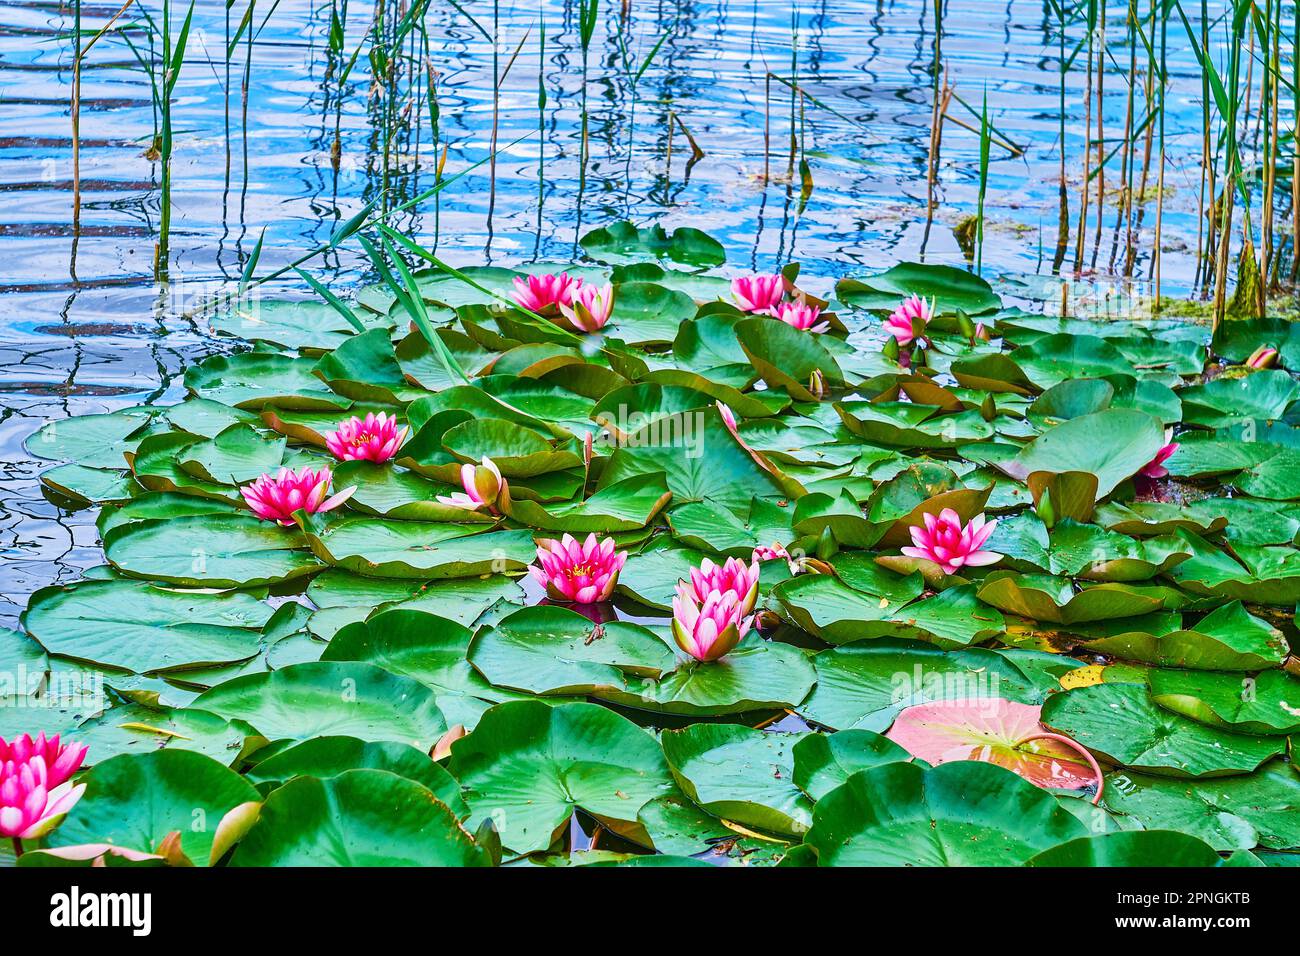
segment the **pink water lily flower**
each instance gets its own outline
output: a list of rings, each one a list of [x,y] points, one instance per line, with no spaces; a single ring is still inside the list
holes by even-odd
[[[78,744],[61,744],[58,734],[47,740],[42,732],[34,741],[29,735],[15,738],[10,744],[0,737],[0,837],[19,839],[36,839],[48,833],[81,797],[86,785],[72,783],[70,779],[83,762],[88,747]]]
[[[759,545],[752,551],[752,560],[761,563],[776,560],[784,560],[791,575],[797,575],[808,572],[819,573],[834,573],[830,566],[819,560],[808,556],[799,549],[792,553],[784,546],[777,542],[770,546]]]
[[[614,305],[614,287],[609,283],[599,287],[593,284],[584,284],[579,281],[571,290],[571,302],[559,306],[561,313],[575,331],[593,333],[604,327],[610,319]]]
[[[731,593],[736,595],[740,615],[745,616],[752,612],[758,598],[759,561],[751,556],[751,563],[747,565],[739,559],[731,557],[722,565],[717,565],[708,558],[704,559],[699,568],[692,568],[689,573],[689,589],[697,603],[703,603],[712,592]],[[687,582],[680,582],[684,587]]]
[[[410,431],[408,426],[398,430],[396,418],[381,411],[378,415],[369,412],[364,420],[356,416],[340,422],[335,432],[326,433],[326,445],[329,451],[341,460],[366,460],[374,462],[384,462],[392,459]]]
[[[551,318],[561,315],[562,307],[569,305],[576,289],[582,285],[582,280],[565,273],[555,274],[521,276],[513,278],[514,290],[512,296],[517,303],[524,308],[543,316]]]
[[[552,600],[582,604],[591,604],[607,600],[612,594],[627,557],[626,551],[615,551],[615,541],[611,536],[599,541],[593,532],[581,543],[567,533],[560,540],[542,539],[537,550],[539,565],[532,565],[528,569],[533,578],[546,589],[547,596]]]
[[[715,404],[724,423],[731,434],[739,440],[738,425],[733,411],[727,404],[717,400]]]
[[[794,301],[780,303],[770,310],[771,314],[785,323],[797,329],[820,333],[826,332],[829,328],[829,323],[825,321],[819,322],[820,308],[804,302]]]
[[[753,549],[752,556],[752,560],[756,562],[764,562],[772,560],[790,560],[790,556],[786,548],[778,542],[770,546],[765,546],[761,545]]]
[[[1180,444],[1169,440],[1172,436],[1172,432],[1166,432],[1166,443],[1156,454],[1152,460],[1142,467],[1139,474],[1145,478],[1154,479],[1166,477],[1169,473],[1168,469],[1164,467],[1164,463],[1176,452]]]
[[[355,485],[326,499],[332,478],[330,469],[323,467],[317,470],[305,465],[298,473],[283,467],[275,477],[265,473],[239,490],[248,505],[258,517],[276,522],[283,526],[295,525],[293,513],[302,510],[309,514],[329,512],[348,500],[356,490]]]
[[[684,581],[679,583],[672,603],[673,609],[672,630],[675,642],[686,653],[702,662],[716,661],[735,647],[748,631],[753,621],[741,611],[739,599],[734,592],[711,591],[701,600],[689,585]]]
[[[508,483],[490,457],[483,457],[480,466],[469,463],[462,465],[460,475],[465,492],[436,496],[436,500],[443,504],[472,511],[484,507],[494,514],[499,514],[498,503],[503,505],[509,501]]]
[[[900,304],[884,323],[885,330],[897,340],[900,347],[906,347],[917,337],[916,320],[923,329],[934,317],[934,300],[927,301],[916,295],[912,296]]]
[[[945,574],[954,574],[962,566],[982,566],[996,563],[1003,555],[981,549],[999,523],[995,520],[986,522],[984,514],[977,515],[964,527],[959,515],[951,508],[941,510],[940,515],[924,514],[924,526],[911,526],[909,530],[915,546],[900,549],[903,555],[932,561],[939,565]]]
[[[1275,365],[1279,354],[1277,349],[1270,346],[1259,346],[1244,363],[1247,367],[1258,370],[1271,368]]]
[[[732,296],[743,312],[765,313],[777,307],[782,301],[785,291],[785,280],[781,274],[758,274],[733,279],[731,285]]]

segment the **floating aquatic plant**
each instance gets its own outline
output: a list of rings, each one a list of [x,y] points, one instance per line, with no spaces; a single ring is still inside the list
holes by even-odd
[[[1300,851],[1300,830],[1257,810],[1300,806],[1300,781],[1285,751],[1300,693],[1284,663],[1300,584],[1295,337],[1275,320],[1241,321],[1210,336],[1165,320],[1108,324],[1007,310],[989,283],[961,269],[910,264],[829,284],[796,269],[735,278],[707,234],[615,223],[582,237],[582,262],[454,268],[391,228],[364,242],[381,280],[353,300],[262,301],[255,323],[216,313],[214,331],[253,339],[188,370],[183,400],[62,421],[32,436],[30,451],[57,462],[41,479],[61,503],[99,505],[106,568],[34,594],[11,645],[52,673],[73,661],[103,669],[114,692],[95,712],[0,710],[0,733],[94,740],[87,767],[55,755],[66,776],[37,799],[36,744],[2,766],[0,826],[26,839],[21,864],[114,862],[480,865],[569,854],[575,810],[644,855],[794,864],[1150,862],[1166,851],[1209,866],[1226,851]],[[44,726],[8,727],[2,714],[39,715]],[[190,832],[193,807],[222,825]],[[1106,839],[1137,823],[1135,840]]]

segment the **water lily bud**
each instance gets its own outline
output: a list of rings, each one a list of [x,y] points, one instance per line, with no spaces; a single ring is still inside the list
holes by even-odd
[[[838,544],[833,535],[829,526],[826,526],[819,536],[815,550],[816,557],[821,559],[826,560],[834,556],[838,551]]]
[[[811,373],[808,387],[808,391],[818,400],[822,400],[830,393],[826,383],[824,375],[820,369],[814,369]]]
[[[1248,367],[1258,370],[1272,368],[1276,363],[1278,356],[1277,349],[1267,345],[1260,347],[1254,351],[1244,364]]]
[[[475,510],[485,506],[491,513],[498,513],[509,507],[510,499],[507,481],[490,458],[484,457],[480,466],[469,463],[462,465],[460,475],[464,491],[449,495],[439,495],[435,497],[439,503],[468,510]]]
[[[1045,526],[1049,529],[1054,527],[1056,516],[1054,507],[1051,501],[1051,495],[1050,491],[1045,490],[1035,506],[1035,511]]]
[[[964,310],[957,309],[956,314],[956,322],[959,333],[969,341],[974,341],[976,330],[976,326]]]
[[[996,403],[992,393],[989,393],[981,405],[980,411],[982,418],[986,421],[993,421],[997,414]]]

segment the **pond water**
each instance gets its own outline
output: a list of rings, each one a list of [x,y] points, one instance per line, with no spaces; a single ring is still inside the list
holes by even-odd
[[[103,562],[90,512],[67,513],[43,496],[35,479],[44,465],[22,450],[23,440],[47,420],[178,398],[186,365],[222,347],[186,309],[218,284],[234,280],[264,230],[263,272],[326,240],[333,226],[379,194],[385,150],[365,55],[340,89],[337,69],[327,69],[331,5],[294,0],[256,7],[257,41],[225,54],[244,7],[198,0],[187,56],[176,87],[170,283],[153,279],[161,168],[146,152],[156,124],[148,80],[122,37],[108,33],[88,52],[82,72],[80,122],[81,228],[73,229],[72,7],[52,2],[9,2],[0,7],[0,550],[0,623],[12,625],[31,591]],[[497,141],[511,146],[498,160],[494,189],[485,164],[396,224],[439,250],[452,263],[497,264],[573,256],[578,236],[620,217],[702,227],[723,241],[734,272],[800,260],[807,274],[825,276],[878,270],[900,260],[963,263],[952,227],[979,202],[979,136],[954,122],[945,130],[933,227],[925,226],[934,26],[932,0],[824,0],[793,5],[775,0],[602,4],[587,67],[590,162],[580,178],[582,61],[575,2],[500,3],[496,16],[501,83]],[[1067,192],[1076,217],[1084,133],[1084,74],[1077,62],[1061,84],[1058,40],[1047,4],[1035,2],[952,0],[946,4],[943,55],[958,96],[977,110],[986,90],[990,120],[1021,152],[991,148],[983,272],[1013,297],[1059,299],[1052,273],[1060,195],[1061,105],[1064,101]],[[427,17],[440,109],[437,143],[423,103],[388,143],[388,181],[397,203],[429,187],[443,146],[449,176],[485,158],[493,138],[493,47],[453,4],[435,0]],[[1186,293],[1194,280],[1201,135],[1200,78],[1186,44],[1171,44],[1163,278],[1166,294]],[[351,289],[367,277],[354,249],[343,249],[313,267],[337,289]],[[1085,282],[1112,274],[1118,240],[1107,211],[1104,231],[1084,252]],[[342,48],[350,55],[368,27],[373,6],[352,1]],[[791,177],[791,89],[764,77],[793,70],[808,96],[794,113],[796,157]],[[1104,118],[1111,130],[1122,126],[1129,96],[1122,82],[1105,89]],[[81,6],[82,22],[93,31],[119,10],[113,0]],[[641,63],[665,31],[669,36],[631,92],[627,62]],[[1137,245],[1136,275],[1148,274],[1151,216]],[[491,31],[495,8],[475,0],[461,4]],[[802,204],[798,159],[806,160],[813,190]],[[954,104],[952,114],[978,130],[979,118]],[[687,130],[704,154],[688,166]],[[546,92],[539,149],[538,77]],[[765,127],[772,143],[765,183]]]

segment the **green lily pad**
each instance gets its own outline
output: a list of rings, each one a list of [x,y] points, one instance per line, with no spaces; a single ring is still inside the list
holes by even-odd
[[[1133,362],[1122,352],[1107,340],[1087,335],[1056,334],[1041,337],[1026,346],[1015,349],[1014,360],[1039,388],[1049,389],[1064,382],[1089,377],[1128,373],[1133,369]]]
[[[586,255],[599,262],[617,264],[659,259],[666,259],[683,265],[699,267],[717,266],[725,263],[725,251],[718,241],[700,230],[688,227],[679,227],[669,234],[659,224],[639,229],[628,221],[618,221],[609,226],[593,230],[581,237],[580,244]]]
[[[717,412],[711,412],[680,441],[674,433],[666,443],[618,448],[610,457],[600,478],[599,486],[602,490],[634,476],[662,473],[675,503],[710,500],[739,514],[747,513],[753,497],[786,496],[798,488],[779,474],[765,469],[729,434]]]
[[[140,491],[140,487],[128,472],[115,470],[90,468],[77,464],[68,464],[54,467],[42,473],[40,480],[42,485],[59,495],[82,505],[108,504],[127,501]]]
[[[1183,780],[1117,771],[1107,776],[1105,802],[1108,807],[1132,818],[1148,829],[1173,829],[1196,836],[1222,851],[1250,849],[1257,845],[1272,849],[1300,849],[1300,777],[1290,765],[1275,760],[1254,773],[1200,780]]]
[[[536,502],[521,498],[513,499],[506,509],[510,517],[536,529],[577,534],[594,532],[607,533],[638,530],[647,526],[672,497],[661,474],[649,473],[630,477],[601,489],[589,497],[565,505],[545,507]]]
[[[199,753],[232,767],[240,763],[245,755],[266,742],[249,724],[237,719],[228,719],[212,713],[190,707],[162,706],[161,692],[157,701],[148,694],[139,694],[141,698],[150,697],[150,703],[127,703],[109,707],[99,714],[81,723],[74,732],[75,739],[89,747],[87,761],[96,764],[122,754],[141,754],[167,748]],[[117,693],[129,693],[124,688],[114,686]],[[196,694],[184,695],[188,701]]]
[[[489,866],[489,853],[475,844],[450,809],[429,790],[413,780],[379,769],[354,769],[324,780],[309,776],[298,777],[273,792],[259,810],[257,821],[242,839],[231,861],[234,866]]]
[[[743,519],[730,510],[707,501],[689,503],[673,509],[666,516],[675,537],[689,547],[745,558],[757,547],[789,544],[795,536],[791,523],[793,509],[788,506],[782,507],[775,499],[753,498],[748,513]]]
[[[913,763],[893,762],[855,773],[846,782],[820,799],[813,813],[813,825],[804,840],[818,851],[818,865],[1018,866],[1050,847],[1088,833],[1084,825],[1049,794],[1004,768],[980,762],[956,761],[925,769]]]
[[[902,402],[890,403],[846,402],[836,405],[844,424],[854,434],[872,443],[911,448],[948,448],[992,438],[995,433],[993,426],[984,419],[977,410],[945,415],[938,407]]]
[[[1043,694],[1029,677],[1005,657],[980,647],[946,652],[920,642],[882,639],[835,647],[814,656],[818,684],[798,711],[806,718],[833,729],[855,728],[881,732],[889,728],[898,712],[915,704],[961,697],[999,697],[1030,703],[1041,701]]]
[[[126,454],[134,451],[155,413],[148,408],[133,408],[107,414],[87,415],[51,421],[29,436],[23,446],[31,454],[42,459],[72,462],[89,468],[116,469],[126,466]]]
[[[290,349],[303,349],[315,352],[335,350],[356,334],[355,330],[334,308],[324,301],[305,300],[297,301],[259,299],[254,301],[237,301],[211,315],[210,324],[214,332],[250,341],[268,342]],[[362,310],[358,316],[363,321],[378,323],[386,321],[386,317],[379,317]]]
[[[1221,377],[1201,385],[1189,387],[1179,392],[1183,405],[1183,419],[1184,423],[1212,427],[1221,427],[1242,419],[1259,419],[1272,420],[1282,418],[1293,402],[1300,398],[1300,384],[1284,370],[1264,370],[1239,378]]]
[[[1055,474],[1080,471],[1095,475],[1098,481],[1096,496],[1099,500],[1109,495],[1123,481],[1137,472],[1153,459],[1164,443],[1162,425],[1149,414],[1131,409],[1114,408],[1072,419],[1050,429],[1029,444],[1013,459],[992,463],[1012,477],[1024,480],[1036,472]]]
[[[854,773],[887,763],[912,761],[913,757],[909,752],[885,736],[865,730],[845,730],[830,734],[811,734],[798,741],[793,748],[794,764],[793,772],[796,785],[816,801],[847,781]]]
[[[306,548],[307,543],[301,532],[245,514],[202,514],[163,520],[147,520],[119,526],[104,534],[105,555],[110,564],[126,575],[192,587],[246,587],[282,582],[314,573],[323,566]]]
[[[494,531],[473,534],[472,526],[444,523],[405,521],[396,522],[379,519],[350,519],[330,525],[309,537],[313,549],[329,564],[363,575],[423,579],[467,577],[488,573],[522,570],[536,555],[531,533],[524,531]]]
[[[815,670],[803,651],[783,643],[763,640],[751,631],[732,651],[716,661],[702,662],[682,655],[673,663],[677,666],[658,677],[632,677],[625,687],[598,688],[595,697],[628,707],[673,714],[712,716],[795,707],[805,699],[815,683]]]
[[[261,799],[251,784],[220,763],[201,754],[170,748],[158,752],[117,756],[96,765],[85,777],[86,791],[49,841],[56,846],[105,843],[140,852],[154,852],[169,834],[179,833],[181,851],[196,865],[207,866],[221,818],[237,806]]]
[[[801,497],[795,505],[794,529],[803,534],[819,536],[828,529],[838,544],[854,548],[872,548],[890,528],[886,522],[876,522],[865,518],[862,507],[852,493],[845,489],[835,497],[825,493],[815,492]]]
[[[211,439],[193,444],[184,449],[179,464],[182,469],[204,482],[233,485],[252,481],[264,474],[275,474],[284,462],[285,439],[281,438],[268,438],[252,427],[242,423],[230,426]]]
[[[788,844],[774,838],[742,835],[711,815],[702,810],[682,794],[658,797],[644,805],[637,818],[645,828],[657,850],[664,854],[697,857],[710,864],[729,865],[766,865],[774,863],[789,849]]]
[[[244,719],[270,740],[300,740],[320,736],[354,736],[367,741],[396,741],[427,751],[447,729],[431,690],[413,679],[388,672],[370,664],[350,662],[297,663],[275,671],[237,677],[200,694],[193,706],[231,718]]]
[[[542,435],[527,428],[502,419],[475,418],[449,428],[442,436],[444,447],[461,461],[478,462],[485,457],[491,459],[506,478],[527,478],[550,472],[581,466],[582,460],[573,450],[558,450]]]
[[[229,356],[213,356],[186,370],[185,385],[194,396],[242,409],[259,409],[269,405],[290,409],[319,410],[344,409],[351,405],[351,399],[335,394],[313,373],[315,361],[260,352],[250,352]]]
[[[667,539],[659,538],[639,552],[629,555],[619,579],[618,592],[625,594],[650,607],[662,610],[670,610],[678,580],[689,580],[690,568],[699,566],[704,558],[709,557],[707,553],[679,546]]]
[[[692,801],[713,815],[770,832],[795,835],[806,831],[811,821],[812,801],[794,784],[792,749],[802,735],[785,733],[769,733],[734,724],[696,724],[683,729],[665,731],[663,738],[664,754],[681,788]]]
[[[1067,625],[1135,616],[1150,613],[1163,607],[1164,601],[1158,594],[1143,591],[1121,583],[1104,583],[1076,591],[1069,580],[1042,575],[1022,575],[1007,571],[996,571],[987,576],[977,590],[979,599],[1003,611],[1040,621]]]
[[[468,808],[460,797],[459,785],[444,768],[424,753],[406,744],[390,742],[366,742],[353,737],[331,736],[312,738],[281,751],[254,765],[244,776],[266,793],[296,777],[305,776],[328,779],[359,768],[386,771],[419,783],[450,808],[460,819],[468,814]]]
[[[649,839],[636,816],[648,801],[672,792],[674,786],[660,747],[652,736],[623,717],[595,704],[571,703],[552,706],[540,701],[513,701],[497,705],[485,713],[474,732],[453,745],[449,771],[461,782],[471,813],[467,826],[475,830],[483,820],[493,820],[503,845],[518,854],[546,850],[579,807],[618,834],[648,845]]]
[[[493,685],[536,695],[585,695],[608,689],[623,690],[631,677],[657,678],[675,665],[674,655],[656,635],[639,625],[616,621],[597,626],[584,616],[561,606],[538,606],[517,610],[476,636],[468,655],[469,662]]]
[[[373,329],[349,338],[337,348],[321,357],[312,371],[337,394],[357,401],[390,404],[404,404],[422,397],[425,391],[410,384],[397,360],[389,331],[385,329]]]
[[[1275,317],[1248,318],[1220,324],[1214,335],[1213,346],[1215,352],[1235,362],[1244,362],[1258,349],[1265,346],[1277,348],[1282,365],[1292,370],[1300,369],[1300,324],[1285,318]]]
[[[261,628],[271,616],[272,608],[246,594],[183,593],[142,582],[119,580],[113,581],[86,581],[71,585],[46,588],[33,594],[23,618],[24,626],[50,653],[140,673],[246,660],[258,654]]]
[[[985,280],[973,274],[951,266],[911,263],[901,263],[881,273],[860,279],[847,278],[840,280],[836,287],[836,298],[854,307],[876,311],[892,311],[909,295],[917,295],[925,299],[934,299],[937,315],[952,315],[957,309],[974,316],[1000,308],[1001,301]]]
[[[426,478],[414,472],[385,463],[381,464],[367,461],[349,461],[339,465],[333,472],[334,487],[355,487],[356,491],[348,501],[349,508],[366,513],[399,520],[480,523],[489,523],[494,519],[485,512],[474,512],[436,501],[438,495],[449,495],[459,490],[459,486],[455,487]]]
[[[398,605],[373,615],[365,620],[348,622],[340,628],[321,655],[322,661],[360,661],[378,666],[389,672],[412,678],[434,691],[440,709],[457,713],[445,713],[451,723],[466,723],[461,718],[470,715],[469,727],[477,718],[477,713],[487,706],[476,706],[476,701],[493,702],[516,698],[519,694],[493,687],[466,659],[470,642],[470,630],[454,621]]]
[[[343,608],[368,612],[372,609],[383,610],[386,606],[399,604],[411,610],[421,610],[469,626],[488,610],[499,603],[519,603],[525,593],[513,579],[506,577],[443,579],[424,583],[417,580],[390,578],[368,578],[338,569],[329,569],[311,580],[306,594],[319,608]]]
[[[1053,730],[1071,737],[1106,761],[1143,772],[1182,777],[1218,776],[1250,772],[1268,759],[1285,751],[1285,741],[1231,733],[1204,725],[1159,707],[1146,687],[1134,684],[1100,684],[1078,688],[1050,697],[1043,707],[1042,722]]]
[[[755,370],[770,387],[784,389],[796,400],[813,401],[817,398],[807,389],[813,373],[820,373],[828,384],[833,385],[844,381],[844,374],[833,356],[819,340],[818,334],[799,329],[769,317],[746,318],[736,324],[735,329],[738,341]]]
[[[1224,863],[1211,846],[1193,836],[1170,830],[1150,830],[1146,831],[1123,831],[1079,837],[1042,852],[1025,862],[1028,867],[1216,867]]]
[[[1171,570],[1168,576],[1182,588],[1194,594],[1209,596],[1219,600],[1237,600],[1261,604],[1290,605],[1300,601],[1300,553],[1292,546],[1264,546],[1236,545],[1230,554],[1184,535],[1193,552],[1192,557]]]
[[[1290,734],[1300,731],[1300,681],[1281,670],[1269,670],[1255,675],[1158,669],[1151,672],[1149,682],[1153,700],[1162,707],[1210,726],[1241,733],[1265,736]]]
[[[773,594],[798,625],[830,643],[841,644],[857,640],[887,637],[925,640],[945,649],[961,647],[997,636],[1003,631],[1004,621],[1000,612],[977,599],[974,586],[949,588],[926,600],[902,604],[884,597],[877,598],[849,587],[826,575],[805,575],[783,582],[773,589]]]
[[[695,301],[688,294],[651,282],[634,281],[619,283],[615,288],[614,308],[605,333],[632,345],[647,345],[673,342],[682,322],[694,318],[696,311]]]
[[[1176,616],[1171,627],[1151,623],[1141,618],[1117,622],[1107,629],[1111,632],[1089,640],[1085,646],[1088,650],[1160,666],[1217,671],[1252,671],[1282,663],[1290,649],[1281,631],[1247,612],[1240,602],[1233,602],[1211,612],[1190,628],[1179,628]],[[1085,636],[1093,638],[1095,632],[1086,632]]]

